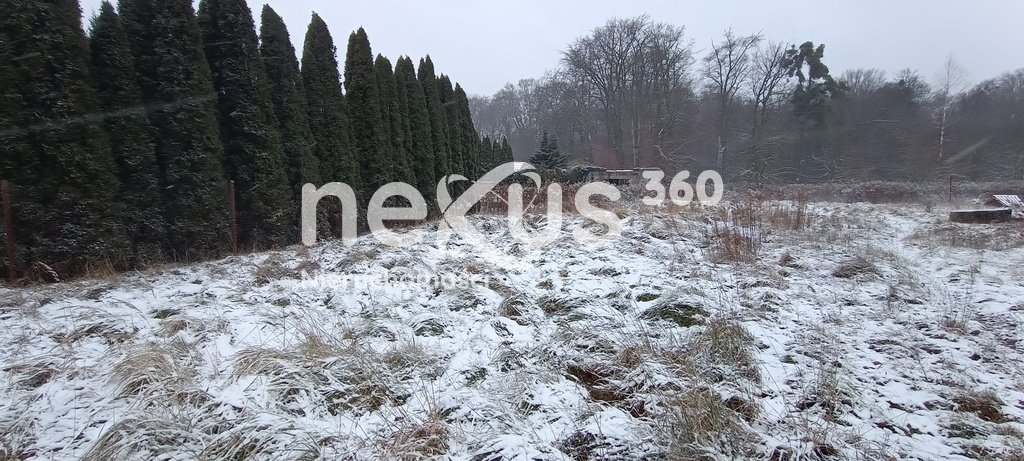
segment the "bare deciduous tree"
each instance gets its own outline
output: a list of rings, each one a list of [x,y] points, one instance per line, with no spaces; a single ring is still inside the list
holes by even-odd
[[[710,49],[703,61],[702,74],[710,83],[717,96],[719,113],[718,122],[718,150],[716,158],[716,167],[721,171],[725,168],[726,149],[728,144],[727,138],[730,110],[737,93],[742,83],[747,79],[751,64],[750,53],[762,39],[761,34],[756,34],[736,37],[730,28],[723,35],[724,40],[717,43],[713,41]]]
[[[873,93],[882,87],[886,82],[886,76],[885,72],[879,69],[859,69],[846,70],[840,77],[840,81],[845,82],[848,88],[848,94],[857,97],[864,97]]]
[[[752,132],[755,143],[759,129],[765,122],[769,111],[780,102],[779,96],[782,92],[780,87],[787,78],[787,70],[784,64],[788,45],[781,42],[769,42],[754,52],[750,81],[751,96],[754,115],[752,123]]]
[[[944,65],[942,72],[938,75],[935,96],[934,94],[937,115],[935,123],[938,128],[938,157],[942,159],[947,139],[947,133],[954,120],[951,116],[953,103],[964,90],[967,84],[966,75],[966,70],[955,61],[953,57],[949,56]]]
[[[753,52],[751,59],[748,82],[749,88],[749,101],[751,112],[749,146],[744,175],[756,181],[767,180],[769,159],[765,152],[766,139],[764,127],[769,123],[769,118],[784,101],[788,89],[784,87],[788,77],[785,61],[788,47],[785,43],[768,41]]]
[[[655,166],[674,171],[721,167],[721,173],[751,181],[813,181],[843,179],[917,179],[931,177],[955,166],[975,178],[1018,178],[1024,175],[1024,117],[1019,116],[1024,105],[1024,69],[989,80],[966,90],[963,69],[950,60],[938,79],[940,84],[931,88],[913,70],[887,75],[876,69],[851,70],[834,80],[824,62],[824,46],[805,41],[800,47],[757,40],[757,35],[737,36],[728,32],[716,41],[696,69],[682,29],[639,18],[612,20],[571,44],[562,57],[560,68],[537,79],[511,83],[490,98],[473,98],[474,116],[479,132],[506,137],[519,157],[536,151],[540,133],[548,130],[573,157],[606,167]],[[699,76],[704,84],[700,93],[694,94],[694,82]]]
[[[602,111],[610,145],[621,161],[625,132],[629,129],[632,166],[639,166],[640,151],[645,141],[644,136],[655,137],[669,129],[680,118],[679,101],[688,84],[688,71],[693,62],[691,45],[683,41],[683,28],[650,21],[646,15],[634,18],[615,19],[574,42],[563,54],[564,70],[571,80],[582,83],[584,91],[579,95],[588,99]]]

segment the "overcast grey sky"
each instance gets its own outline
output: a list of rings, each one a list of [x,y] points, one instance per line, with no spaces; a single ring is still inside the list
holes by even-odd
[[[507,82],[539,76],[558,65],[561,50],[575,38],[586,34],[609,18],[648,14],[655,20],[684,26],[698,53],[730,26],[738,34],[761,32],[767,39],[800,43],[807,40],[826,44],[825,59],[835,76],[849,68],[880,68],[891,75],[905,67],[915,68],[931,81],[950,54],[968,70],[968,79],[972,84],[1024,65],[1024,40],[1021,35],[1024,2],[1017,0],[978,0],[970,2],[947,0],[772,1],[756,0],[704,2],[671,0],[509,1],[466,0],[452,1],[365,0],[361,1],[247,0],[258,22],[262,5],[267,2],[285,19],[295,47],[300,50],[311,13],[315,10],[327,23],[342,55],[350,32],[362,25],[368,32],[373,51],[394,59],[403,53],[417,59],[429,52],[437,69],[461,83],[468,93],[490,95]],[[102,0],[81,0],[86,25]]]

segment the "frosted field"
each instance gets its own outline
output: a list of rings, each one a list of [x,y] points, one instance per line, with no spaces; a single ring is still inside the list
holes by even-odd
[[[925,206],[772,202],[729,203],[713,208],[618,209],[624,233],[612,246],[592,252],[568,235],[584,222],[571,217],[558,241],[540,250],[516,244],[500,216],[470,218],[498,247],[483,253],[455,239],[440,248],[430,235],[437,224],[424,225],[428,241],[406,250],[383,247],[367,236],[350,248],[337,242],[90,281],[0,290],[0,459],[95,460],[504,459],[1024,459],[1024,226],[1019,222],[991,225],[949,225],[944,209]],[[413,277],[428,274],[477,279],[472,286],[372,283],[389,274]],[[339,283],[346,277],[361,275],[366,283]]]

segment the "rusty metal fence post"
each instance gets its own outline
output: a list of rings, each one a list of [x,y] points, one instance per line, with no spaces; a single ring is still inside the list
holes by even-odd
[[[12,213],[12,202],[10,190],[10,183],[6,180],[0,180],[0,196],[2,196],[3,224],[5,235],[5,252],[7,260],[8,281],[13,284],[16,280],[18,271],[18,267],[16,257],[15,236]]]

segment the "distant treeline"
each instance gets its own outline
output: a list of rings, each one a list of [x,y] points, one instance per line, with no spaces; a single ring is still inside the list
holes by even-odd
[[[13,183],[14,219],[20,266],[41,261],[63,274],[76,274],[93,267],[131,268],[166,260],[194,260],[218,256],[230,251],[228,181],[235,181],[240,246],[247,249],[275,247],[298,242],[298,199],[302,184],[340,181],[352,186],[364,205],[376,188],[394,180],[415,184],[429,199],[440,176],[458,173],[468,177],[512,158],[505,139],[477,136],[465,91],[445,74],[437,75],[428,55],[415,68],[411,57],[399,57],[395,65],[382,55],[373,56],[367,34],[361,28],[350,35],[342,74],[328,26],[314,13],[306,34],[300,66],[282,18],[265,5],[258,33],[246,0],[203,0],[194,12],[191,0],[121,0],[117,7],[104,3],[85,36],[78,1],[0,0],[0,155],[0,177]],[[334,213],[327,221],[337,232],[338,220]]]
[[[557,68],[541,78],[510,83],[490,97],[471,97],[471,107],[478,131],[491,136],[506,136],[521,160],[534,152],[546,131],[556,136],[571,160],[611,167],[659,166],[667,170],[716,168],[730,181],[789,183],[865,180],[917,180],[957,175],[956,179],[993,180],[1024,178],[1024,68],[968,88],[965,71],[951,58],[930,83],[914,70],[902,70],[892,77],[873,69],[850,70],[834,77],[827,68],[824,45],[772,43],[757,35],[741,36],[728,31],[702,52],[695,51],[683,28],[641,17],[612,20],[568,45]]]

